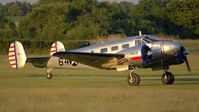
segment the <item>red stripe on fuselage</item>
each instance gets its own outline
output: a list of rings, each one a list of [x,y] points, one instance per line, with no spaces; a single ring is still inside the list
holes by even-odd
[[[140,56],[136,56],[138,57],[133,57],[132,60],[141,60],[143,58]]]

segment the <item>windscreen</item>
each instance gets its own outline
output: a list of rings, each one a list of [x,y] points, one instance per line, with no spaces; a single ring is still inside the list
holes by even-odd
[[[143,39],[146,43],[150,43],[160,40],[160,39],[150,36],[144,36]]]

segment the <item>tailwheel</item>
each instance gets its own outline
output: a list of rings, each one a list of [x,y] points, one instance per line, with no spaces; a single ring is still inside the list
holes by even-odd
[[[162,79],[163,84],[173,84],[174,80],[175,80],[174,75],[170,72],[165,72],[162,76],[161,81]]]
[[[140,76],[139,75],[134,73],[130,73],[127,80],[128,84],[132,86],[138,86],[140,82]]]
[[[46,76],[47,79],[52,79],[53,76],[52,73],[47,73]]]

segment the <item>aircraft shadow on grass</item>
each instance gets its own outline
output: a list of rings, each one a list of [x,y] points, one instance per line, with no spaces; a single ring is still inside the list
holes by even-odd
[[[177,75],[177,78],[175,80],[175,84],[173,85],[184,85],[193,84],[191,85],[195,84],[199,84],[199,77],[194,77],[197,75],[192,75],[188,77],[184,77],[182,76],[186,76],[188,75],[184,75],[180,74],[182,75]],[[78,77],[76,78],[81,77],[96,77],[96,79],[100,77],[111,78],[111,77],[114,78],[124,78],[127,76],[123,75],[104,75],[106,74],[100,75],[87,75],[73,74],[70,74],[66,75],[55,75],[58,77]],[[149,75],[145,76],[147,75],[143,76],[142,75],[141,79],[146,81],[150,81],[150,85],[149,83],[140,84],[143,86],[158,86],[163,84],[159,83],[161,84],[157,84],[157,81],[161,80],[159,79],[161,78],[156,75]],[[31,75],[26,76],[28,77],[43,77],[43,75],[33,74]],[[102,80],[103,82],[103,79],[99,79]],[[154,81],[156,82],[153,82]]]

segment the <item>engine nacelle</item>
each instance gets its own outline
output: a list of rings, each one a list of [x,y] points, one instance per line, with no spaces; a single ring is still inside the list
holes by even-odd
[[[141,46],[136,46],[129,49],[131,49],[131,53],[132,54],[128,55],[129,62],[129,65],[140,67],[144,67],[151,59],[151,52],[150,48],[146,45],[139,45]]]

